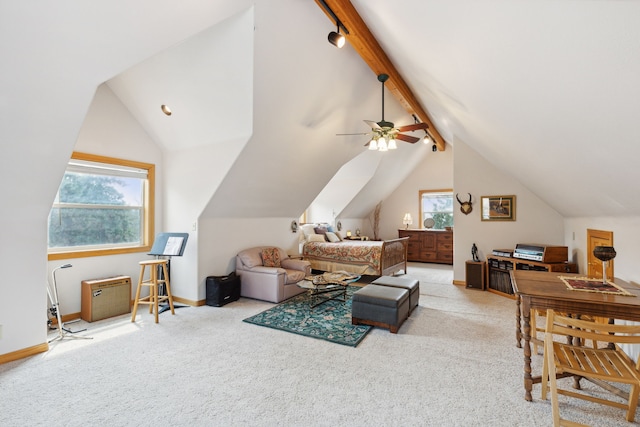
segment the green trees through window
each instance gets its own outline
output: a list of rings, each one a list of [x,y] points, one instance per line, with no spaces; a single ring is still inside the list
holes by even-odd
[[[453,195],[452,190],[420,190],[420,197],[421,227],[424,227],[424,221],[428,218],[432,218],[436,224],[431,228],[438,229],[443,229],[446,227],[453,227]]]
[[[87,175],[76,173],[66,173],[59,190],[59,200],[51,211],[49,219],[49,247],[69,247],[116,244],[140,244],[142,237],[141,231],[142,221],[142,184],[140,179],[129,178],[125,179],[96,175]],[[138,206],[127,206],[125,198],[125,191],[138,191]]]
[[[140,248],[146,246],[152,222],[149,218],[149,192],[154,186],[149,184],[153,177],[153,165],[149,165],[74,153],[61,183],[49,216],[48,231],[49,251],[55,253],[84,251],[83,256],[88,256],[87,251],[129,248]]]

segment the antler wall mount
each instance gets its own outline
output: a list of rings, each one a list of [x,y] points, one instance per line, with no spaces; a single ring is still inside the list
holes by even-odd
[[[472,212],[472,197],[470,193],[468,193],[470,199],[466,202],[462,202],[458,196],[456,192],[456,197],[457,201],[461,204],[460,209],[463,214],[467,215]]]

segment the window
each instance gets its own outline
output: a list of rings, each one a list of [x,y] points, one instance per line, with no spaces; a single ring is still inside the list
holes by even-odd
[[[155,166],[150,164],[74,152],[62,180],[49,215],[48,228],[49,260],[146,251],[150,251],[150,238],[153,234],[154,202],[154,178]]]
[[[452,190],[422,190],[419,192],[420,204],[420,209],[421,227],[424,227],[425,219],[430,218],[436,223],[430,228],[439,229],[443,229],[446,227],[453,227],[453,195]]]

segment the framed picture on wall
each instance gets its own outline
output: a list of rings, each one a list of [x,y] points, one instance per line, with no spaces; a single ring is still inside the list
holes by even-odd
[[[482,221],[515,221],[516,217],[516,195],[501,195],[499,196],[481,196],[481,217]]]

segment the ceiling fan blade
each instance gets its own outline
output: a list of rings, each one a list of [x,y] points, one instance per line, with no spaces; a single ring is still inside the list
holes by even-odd
[[[371,133],[342,133],[340,134],[336,134],[336,136],[340,136],[357,135],[368,135]]]
[[[368,124],[372,129],[382,129],[378,124],[377,122],[368,120],[364,120],[364,122]]]
[[[407,135],[401,134],[397,134],[395,138],[409,143],[415,143],[421,140],[419,138]]]
[[[415,123],[417,124],[412,124],[404,126],[399,127],[398,130],[401,132],[413,131],[417,130],[426,129],[429,127],[426,123]]]

